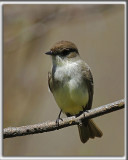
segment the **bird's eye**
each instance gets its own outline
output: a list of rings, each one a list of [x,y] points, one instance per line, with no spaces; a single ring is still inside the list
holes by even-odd
[[[77,53],[79,52],[75,49],[71,48],[66,48],[68,49],[64,49],[63,52],[62,50],[60,55],[63,57],[67,56],[68,55],[73,52],[77,52]]]
[[[70,50],[68,49],[66,49],[62,51],[61,55],[64,56],[68,55],[70,52]]]

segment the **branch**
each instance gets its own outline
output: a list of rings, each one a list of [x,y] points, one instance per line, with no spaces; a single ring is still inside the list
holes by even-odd
[[[59,126],[56,125],[56,121],[50,121],[38,124],[31,125],[18,127],[9,127],[4,129],[3,138],[9,138],[13,137],[22,136],[33,134],[41,133],[46,132],[57,130],[63,128],[74,125],[79,125],[80,121],[81,120],[87,118],[87,119],[94,118],[108,113],[121,109],[125,108],[124,107],[124,99],[118,101],[102,106],[101,106],[97,108],[89,110],[85,112],[78,117],[72,116],[73,117],[64,118],[62,122],[62,120],[59,120]]]

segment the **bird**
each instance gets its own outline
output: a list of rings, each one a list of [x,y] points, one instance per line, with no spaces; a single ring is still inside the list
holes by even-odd
[[[49,88],[53,95],[56,102],[60,109],[60,113],[59,114],[56,122],[58,123],[62,112],[68,117],[73,116],[78,116],[84,112],[89,110],[92,106],[93,97],[94,89],[93,77],[89,65],[82,60],[79,53],[78,49],[74,43],[69,41],[63,40],[60,41],[55,43],[48,52],[44,53],[47,55],[50,55],[52,60],[52,68],[50,72],[48,72],[48,84]],[[85,120],[81,120],[81,122],[78,126],[79,133],[81,142],[86,143],[89,139],[89,138],[93,139],[96,137],[102,137],[103,133],[102,132],[94,122],[92,119],[83,119]]]

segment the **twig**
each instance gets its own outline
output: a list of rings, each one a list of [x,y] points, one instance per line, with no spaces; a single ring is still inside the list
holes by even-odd
[[[101,106],[97,108],[89,110],[86,112],[85,112],[78,117],[72,116],[73,117],[64,118],[62,122],[62,120],[59,121],[59,126],[56,125],[56,121],[50,121],[38,124],[31,125],[18,127],[9,127],[4,129],[3,138],[9,138],[13,137],[22,136],[33,134],[41,133],[46,132],[57,130],[62,128],[74,125],[78,125],[80,121],[81,120],[86,118],[88,119],[97,117],[114,111],[124,108],[124,99],[118,101],[102,106]]]

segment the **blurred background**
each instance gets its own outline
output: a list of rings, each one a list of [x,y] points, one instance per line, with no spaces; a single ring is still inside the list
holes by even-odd
[[[74,5],[59,4],[19,5],[12,4],[10,5],[3,5],[4,49],[3,59],[4,79],[4,105],[3,109],[4,113],[3,120],[3,127],[16,126],[20,126],[39,123],[50,120],[55,120],[57,117],[60,111],[51,93],[48,91],[47,74],[51,67],[51,58],[45,54],[57,41],[66,40],[74,42],[78,47],[81,57],[88,63],[91,68],[94,80],[94,95],[93,108],[124,98],[124,5],[94,5],[90,4]],[[124,110],[120,110],[97,118],[94,120],[103,132],[103,137],[99,139],[89,140],[86,144],[82,144],[79,137],[77,126],[70,127],[55,131],[46,133],[13,138],[5,139],[3,142],[3,155],[6,156],[124,156]]]

